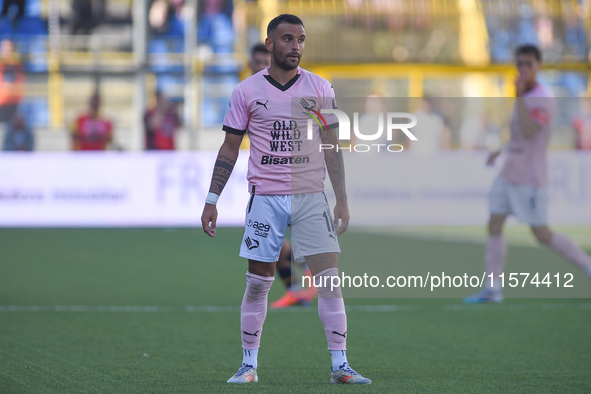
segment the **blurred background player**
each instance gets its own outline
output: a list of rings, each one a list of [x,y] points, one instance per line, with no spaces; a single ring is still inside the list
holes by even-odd
[[[95,151],[106,150],[109,145],[112,141],[112,125],[111,121],[100,116],[100,107],[101,103],[99,93],[94,93],[89,101],[89,112],[79,116],[73,126],[72,135],[72,149],[76,151]]]
[[[301,288],[301,276],[293,274],[292,267],[293,264],[298,265],[303,271],[303,275],[311,277],[311,272],[304,262],[292,262],[292,251],[291,244],[288,240],[284,240],[281,249],[279,259],[276,265],[276,271],[286,288],[286,293],[279,299],[271,303],[271,307],[276,309],[280,308],[284,308],[296,305],[308,305],[311,300],[316,297],[318,293],[316,288],[312,286],[304,289]]]
[[[259,43],[252,46],[251,55],[248,64],[252,75],[257,73],[270,66],[271,60],[271,53],[267,49],[264,43]]]
[[[485,263],[487,276],[492,274],[494,280],[486,279],[484,290],[463,300],[468,303],[491,302],[502,302],[503,296],[499,275],[503,273],[506,261],[507,247],[502,231],[507,216],[513,214],[521,221],[530,225],[536,239],[581,268],[591,277],[591,256],[565,236],[551,231],[547,225],[547,151],[553,120],[556,115],[556,101],[552,92],[537,81],[537,73],[541,66],[541,54],[538,48],[532,45],[524,45],[517,48],[515,54],[519,75],[515,83],[517,99],[514,108],[510,126],[511,132],[510,140],[507,146],[507,159],[499,175],[494,182],[489,197],[490,220],[488,225],[489,235],[485,248]],[[493,166],[501,151],[489,154],[487,165]]]
[[[146,111],[144,116],[145,134],[146,150],[175,150],[175,135],[181,125],[180,119],[174,103],[166,98],[160,91],[156,91],[156,103],[154,107]]]
[[[271,53],[267,49],[264,43],[258,43],[252,46],[250,56],[248,63],[248,68],[251,76],[261,71],[270,66],[271,62]],[[240,149],[245,150],[250,150],[250,140],[248,136],[248,130],[245,135],[241,144]]]
[[[573,128],[577,131],[576,148],[580,150],[591,150],[591,98],[587,97],[579,99],[580,114],[576,115],[573,120]]]

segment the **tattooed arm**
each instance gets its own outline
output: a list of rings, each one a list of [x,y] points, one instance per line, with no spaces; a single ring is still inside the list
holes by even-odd
[[[325,157],[325,161],[330,180],[336,196],[336,204],[334,210],[334,225],[337,230],[337,236],[343,233],[347,230],[349,219],[349,215],[345,183],[345,177],[344,164],[342,150],[337,151],[337,147],[340,148],[340,144],[338,138],[338,127],[327,130],[322,129],[321,134],[322,143],[332,145],[332,149],[323,149]],[[341,227],[338,226],[339,219],[341,219]]]
[[[244,136],[228,133],[226,133],[225,140],[220,149],[216,160],[211,182],[209,192],[220,195],[226,184],[232,172],[239,154],[239,148]],[[218,215],[216,205],[206,203],[201,217],[203,230],[211,237],[215,236],[216,223]]]

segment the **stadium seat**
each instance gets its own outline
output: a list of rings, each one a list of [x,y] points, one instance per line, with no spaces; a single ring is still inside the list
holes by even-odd
[[[170,20],[169,22],[169,26],[168,30],[165,34],[166,36],[175,37],[184,37],[184,33],[185,29],[183,22],[177,18],[173,16]]]
[[[226,74],[224,75],[209,75],[204,78],[204,95],[202,103],[202,122],[205,127],[211,127],[222,124],[225,115],[228,109],[228,105],[231,94],[234,88],[240,80],[236,74]]]
[[[22,35],[33,36],[46,36],[48,33],[46,22],[37,17],[23,17],[18,23],[17,31],[15,33]]]
[[[0,38],[10,38],[10,37],[12,33],[12,26],[10,20],[9,20],[5,18],[1,18],[0,21]]]
[[[178,87],[183,87],[185,78],[183,74],[161,74],[157,76],[157,90],[163,93],[168,99],[175,100],[183,99],[183,89]]]
[[[46,98],[38,97],[30,97],[20,103],[18,111],[23,115],[31,127],[46,127],[49,123],[49,114],[48,103]]]
[[[161,36],[152,40],[148,44],[148,52],[151,58],[150,71],[157,73],[183,73],[183,66],[180,62],[176,62],[170,59],[168,55],[171,53],[182,53],[182,39],[179,40],[178,37],[167,37]]]
[[[198,42],[204,44],[209,44],[212,48],[221,47],[232,46],[234,42],[235,36],[231,20],[224,14],[215,14],[213,15],[203,15],[199,21],[197,30],[198,36]]]
[[[47,59],[46,39],[43,37],[23,37],[20,41],[23,45],[21,48],[21,53],[25,53],[27,55],[25,59],[25,70],[29,72],[46,72],[48,68]]]

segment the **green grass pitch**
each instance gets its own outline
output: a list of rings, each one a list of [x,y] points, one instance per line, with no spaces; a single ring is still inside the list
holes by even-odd
[[[587,298],[557,299],[508,299],[501,305],[465,306],[456,298],[350,298],[345,301],[348,307],[348,354],[352,367],[373,380],[372,386],[346,387],[329,384],[330,359],[314,302],[310,307],[268,312],[259,358],[259,383],[231,387],[225,383],[241,363],[238,307],[244,291],[246,264],[237,255],[242,233],[240,229],[220,228],[216,239],[209,239],[198,229],[0,229],[0,393],[432,393],[591,393],[591,288],[580,274],[575,282]],[[387,243],[393,267],[402,262],[439,261],[444,255],[460,269],[482,270],[482,244],[478,242],[407,236],[398,232],[381,234],[350,231],[341,237],[343,267],[356,267],[380,256],[364,257],[365,249],[374,242]],[[559,257],[541,248],[524,245],[510,245],[508,270],[518,272],[535,264],[540,270],[577,271]],[[272,301],[284,293],[278,280],[269,294]]]

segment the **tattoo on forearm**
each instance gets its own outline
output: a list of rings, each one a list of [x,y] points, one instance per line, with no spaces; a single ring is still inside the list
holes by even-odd
[[[342,152],[334,150],[325,151],[325,159],[326,165],[333,188],[337,196],[345,194],[345,187],[344,164]]]
[[[214,169],[211,183],[209,191],[215,193],[219,195],[224,188],[233,170],[236,160],[224,155],[220,154],[217,158]]]

